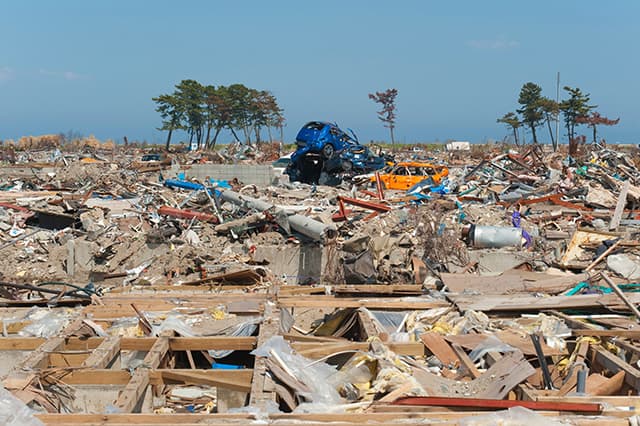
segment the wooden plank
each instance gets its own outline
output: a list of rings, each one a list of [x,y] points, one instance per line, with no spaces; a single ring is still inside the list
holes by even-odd
[[[300,335],[289,333],[285,333],[287,334],[282,334],[283,337],[290,342],[301,342],[324,343],[329,343],[348,342],[348,340],[344,338],[340,337],[326,336],[304,335]]]
[[[440,334],[433,332],[428,332],[419,336],[421,340],[428,350],[436,356],[445,366],[449,366],[455,369],[459,363],[459,359],[454,351]]]
[[[30,351],[37,349],[41,345],[47,341],[47,339],[34,337],[0,337],[0,351]]]
[[[613,395],[620,391],[624,383],[625,371],[620,371],[610,378],[608,378],[598,374],[593,374],[588,377],[586,383],[586,393],[590,395],[599,396],[608,396]],[[598,377],[599,379],[595,381],[591,379],[594,377]]]
[[[141,310],[147,312],[167,312],[177,307],[172,300],[176,298],[176,294],[170,294],[166,295],[154,293],[138,295],[130,294],[125,295],[105,296],[101,299],[105,305],[91,305],[84,308],[83,313],[95,321],[132,316],[136,315],[134,309],[130,306],[132,302]],[[215,295],[198,293],[191,295],[180,295],[180,306],[186,308],[190,307],[200,309],[204,306],[214,306],[222,304],[227,305],[227,311],[231,313],[250,313],[254,314],[259,312],[259,304],[267,297],[263,294],[247,294],[227,295],[223,294]]]
[[[535,372],[534,368],[528,363],[521,352],[509,352],[498,360],[483,374],[483,378],[488,378],[488,383],[485,389],[476,395],[477,398],[498,399],[504,399],[512,389],[524,381]]]
[[[115,336],[111,336],[104,339],[100,345],[96,348],[82,364],[83,367],[89,367],[99,369],[106,368],[118,354],[120,350],[120,337]]]
[[[621,240],[618,240],[608,248],[590,264],[584,269],[585,272],[589,272],[611,253],[615,250],[617,249],[621,242]]]
[[[453,344],[452,347],[453,350],[460,361],[460,365],[469,373],[471,377],[475,379],[481,376],[480,372],[477,369],[473,362],[468,356],[461,346],[457,344]]]
[[[80,367],[87,358],[88,358],[89,354],[88,352],[81,353],[77,353],[65,351],[55,351],[49,353],[48,363],[47,367],[51,368],[62,367]]]
[[[159,337],[156,341],[151,349],[144,358],[143,363],[144,367],[155,369],[159,367],[164,357],[168,352],[170,348],[169,337]]]
[[[594,361],[600,364],[604,368],[612,372],[616,373],[623,370],[626,373],[624,379],[625,383],[626,383],[637,391],[640,391],[640,371],[604,349],[600,347],[590,346],[589,350]]]
[[[486,312],[537,312],[541,310],[576,309],[582,308],[587,309],[600,309],[607,308],[624,310],[629,308],[621,302],[615,294],[607,294],[603,295],[597,294],[590,295],[556,296],[542,298],[528,295],[519,295],[509,296],[493,295],[480,298],[461,294],[450,294],[446,297],[456,304],[461,311],[472,310]],[[625,296],[634,304],[640,303],[640,293],[631,293]]]
[[[374,424],[378,426],[383,426],[403,424],[429,424],[435,422],[439,425],[446,426],[456,425],[460,419],[486,415],[487,411],[436,411],[427,413],[429,418],[425,419],[424,407],[418,407],[422,413],[418,414],[410,411],[412,407],[392,406],[383,406],[384,409],[392,408],[399,412],[339,413],[300,413],[272,414],[265,416],[264,420],[274,424],[292,424],[305,423],[311,425],[329,424],[337,426],[356,426],[366,424]],[[255,414],[199,414],[195,413],[183,414],[148,414],[144,413],[136,414],[78,414],[36,414],[36,417],[48,425],[67,425],[71,424],[124,426],[139,425],[172,426],[170,425],[193,426],[205,424],[209,426],[220,426],[232,424],[249,424],[255,421]],[[562,417],[567,422],[577,426],[595,426],[605,424],[601,417],[567,416]],[[619,414],[619,418],[606,417],[606,426],[629,426],[629,415],[627,411]],[[560,413],[556,411],[540,411],[536,413],[542,416],[557,417]],[[604,411],[605,415],[613,416],[614,414]]]
[[[370,299],[352,298],[336,298],[329,296],[316,296],[312,297],[282,297],[278,299],[280,307],[337,308],[354,308],[365,307],[371,309],[429,309],[449,306],[449,303],[442,301],[436,301],[428,299],[412,298],[409,300],[403,300],[400,298],[386,298],[378,297]]]
[[[409,284],[400,285],[400,284],[376,284],[372,285],[344,285],[332,286],[332,290],[336,295],[343,294],[351,294],[355,295],[360,294],[385,295],[414,295],[418,296],[423,294],[423,290],[421,285]]]
[[[371,315],[367,310],[358,310],[358,318],[362,335],[362,340],[367,340],[371,337],[375,337],[379,335],[379,331],[372,320]]]
[[[252,336],[244,337],[214,336],[209,336],[205,337],[170,337],[169,342],[171,351],[184,351],[189,350],[193,351],[204,350],[243,350],[247,351],[252,350],[256,347],[257,338]],[[120,341],[121,350],[149,351],[157,340],[157,337],[122,337]],[[71,350],[96,349],[103,342],[104,338],[98,337],[93,337],[87,339],[71,338],[67,340],[66,348]],[[20,346],[19,342],[15,341],[6,345],[8,346]],[[0,350],[2,350],[2,340],[0,337]],[[31,344],[24,344],[24,346],[33,346],[35,342]]]
[[[640,319],[640,312],[635,305],[622,291],[608,276],[605,272],[601,272],[601,277],[605,282],[622,301],[633,313],[636,317],[636,318]]]
[[[504,330],[493,333],[497,339],[520,350],[526,355],[537,355],[530,339],[527,335],[520,334],[510,330]],[[461,335],[448,335],[443,338],[451,343],[456,343],[467,349],[475,349],[478,345],[483,343],[490,335],[488,334],[465,334]],[[546,356],[561,355],[566,354],[566,351],[555,349],[541,342],[541,346]]]
[[[625,407],[626,410],[629,407],[636,407],[640,406],[640,396],[594,396],[590,395],[580,396],[576,396],[572,395],[568,396],[546,395],[539,395],[536,399],[540,401],[559,402],[567,402],[571,403],[575,402],[580,403],[580,402],[599,403],[605,405],[616,407]]]
[[[626,338],[636,340],[640,340],[640,329],[631,330],[615,329],[602,330],[592,329],[585,329],[577,330],[573,329],[571,333],[575,336],[582,336],[605,337],[609,337]]]
[[[149,370],[149,383],[152,385],[158,385],[180,383],[185,383],[177,377],[179,376],[165,376],[165,372],[180,374],[193,373],[204,380],[219,380],[223,383],[229,382],[246,383],[250,383],[253,373],[253,369],[229,370],[205,370],[173,369],[169,370],[161,369],[156,370]],[[130,381],[132,374],[127,370],[97,369],[90,369],[86,370],[71,370],[55,372],[50,373],[68,385],[117,385],[124,386]],[[187,375],[182,378],[189,379]]]
[[[199,371],[188,371],[162,370],[160,373],[164,382],[171,380],[181,383],[196,385],[202,385],[227,388],[236,391],[249,393],[251,390],[251,385],[252,375],[238,374],[233,378],[222,378],[221,375],[213,375],[203,374]]]
[[[506,271],[498,276],[483,276],[464,274],[442,273],[441,275],[444,285],[453,293],[460,293],[471,290],[479,292],[484,295],[493,294],[499,295],[504,294],[541,292],[548,294],[558,294],[574,286],[579,282],[588,278],[588,274],[555,275],[537,272],[516,270],[515,269]]]
[[[133,411],[138,404],[139,400],[145,392],[150,382],[149,373],[149,369],[157,369],[170,348],[169,343],[169,337],[164,336],[156,339],[155,343],[145,357],[142,364],[145,368],[137,368],[133,375],[123,391],[119,395],[114,405],[119,411],[129,413]]]
[[[176,337],[170,338],[170,347],[172,351],[182,351],[189,350],[193,351],[204,350],[240,350],[249,351],[256,348],[257,341],[257,337],[239,337],[217,336],[209,337]]]
[[[296,351],[310,358],[320,358],[341,351],[368,351],[369,347],[369,342],[340,342],[335,344],[331,344],[326,342],[319,343],[303,342],[294,342],[291,345]],[[425,352],[425,347],[422,343],[412,342],[402,343],[404,342],[390,342],[385,344],[394,352],[399,355],[418,356],[424,356]]]
[[[114,405],[120,412],[131,413],[136,407],[141,398],[146,391],[149,384],[149,371],[146,369],[140,368],[135,371],[123,391],[121,391]]]
[[[268,401],[274,401],[276,396],[275,386],[269,386],[271,379],[267,377],[267,358],[256,356],[254,362],[254,371],[253,375],[249,401],[250,405],[264,408]],[[280,328],[280,312],[278,307],[270,303],[266,303],[264,307],[263,320],[259,328],[258,341],[258,348],[270,338],[278,333]]]
[[[609,226],[609,230],[612,231],[616,230],[620,224],[621,219],[623,214],[627,199],[627,195],[631,184],[630,180],[626,180],[623,185],[618,198],[612,219]]]

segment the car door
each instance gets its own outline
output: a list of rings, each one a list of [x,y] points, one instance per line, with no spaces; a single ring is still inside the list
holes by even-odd
[[[398,184],[398,180],[400,177],[398,173],[401,168],[400,166],[396,166],[391,169],[389,173],[384,176],[385,180],[385,186],[389,189],[396,189]]]
[[[409,170],[406,166],[402,165],[404,166],[399,166],[394,175],[394,182],[393,189],[404,190],[408,188],[408,184],[411,177]]]

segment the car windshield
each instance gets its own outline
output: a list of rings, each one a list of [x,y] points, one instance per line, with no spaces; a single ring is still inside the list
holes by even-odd
[[[319,122],[309,122],[305,127],[305,128],[313,130],[321,130],[324,128],[324,124]]]

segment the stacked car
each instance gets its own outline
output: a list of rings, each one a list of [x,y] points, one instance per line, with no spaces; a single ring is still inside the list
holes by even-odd
[[[385,166],[385,158],[374,154],[368,147],[360,145],[354,133],[349,134],[338,127],[335,123],[313,121],[304,125],[296,136],[297,149],[291,156],[291,160],[286,171],[292,181],[298,181],[315,184],[320,183],[329,184],[338,182],[353,175],[365,173],[380,169]]]

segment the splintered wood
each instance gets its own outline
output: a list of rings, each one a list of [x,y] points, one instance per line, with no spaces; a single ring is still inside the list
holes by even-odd
[[[481,326],[482,316],[477,316],[473,331],[452,330],[471,318],[452,309],[455,305],[428,298],[392,298],[383,292],[383,297],[366,298],[317,295],[225,295],[213,306],[209,299],[183,293],[179,299],[144,300],[135,295],[102,297],[103,306],[90,305],[75,313],[58,336],[47,339],[17,335],[30,321],[17,322],[0,341],[0,350],[16,361],[5,369],[3,385],[23,402],[36,405],[46,412],[36,416],[46,424],[91,424],[95,422],[141,424],[198,424],[206,413],[212,424],[248,421],[247,414],[227,414],[230,409],[247,407],[266,413],[278,406],[283,414],[265,414],[271,421],[356,424],[366,418],[390,424],[410,424],[416,413],[435,421],[455,421],[480,412],[433,406],[439,396],[443,404],[463,405],[485,400],[503,402],[523,400],[542,415],[555,415],[578,424],[587,424],[587,417],[563,411],[563,402],[581,403],[593,398],[606,398],[608,406],[640,404],[640,398],[629,395],[640,390],[640,371],[604,346],[605,340],[623,346],[632,359],[640,359],[639,330],[626,328],[631,322],[620,317],[594,319],[608,324],[609,329],[598,328],[561,312],[549,311],[546,318],[535,315],[496,318]],[[333,378],[342,405],[351,403],[363,418],[349,414],[291,413],[304,401],[314,401],[315,384],[285,362],[276,349],[267,356],[254,356],[249,353],[279,335],[308,368],[327,363],[345,369]],[[541,339],[541,350],[550,368],[555,390],[544,390],[537,356],[527,330],[540,326],[539,321],[561,321],[569,327],[566,347],[556,346],[553,340]],[[490,295],[482,300],[452,294],[448,297],[464,310],[491,311],[509,312],[526,305],[527,297]],[[198,335],[208,321],[228,321],[218,335]],[[590,298],[579,298],[558,304],[542,301],[555,309],[578,306],[591,306]],[[405,396],[430,395],[429,406],[398,404]],[[548,287],[560,290],[568,285],[565,277],[547,277]],[[170,318],[181,318],[174,328],[158,332],[158,325]],[[613,419],[613,424],[625,417],[616,411],[602,409],[599,413]],[[246,335],[241,330],[257,315],[259,319]],[[580,371],[586,371],[584,389],[578,392]],[[600,302],[618,304],[613,294]],[[551,413],[541,407],[557,407]],[[556,362],[568,360],[563,368]]]

